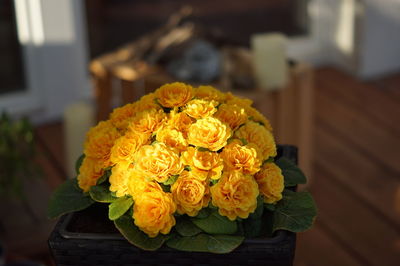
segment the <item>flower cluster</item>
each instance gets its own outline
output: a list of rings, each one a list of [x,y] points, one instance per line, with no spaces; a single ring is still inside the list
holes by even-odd
[[[201,209],[211,206],[218,208],[219,214],[227,217],[231,220],[248,217],[257,208],[257,197],[261,196],[265,203],[273,204],[281,199],[284,185],[281,169],[270,160],[277,155],[276,147],[271,127],[267,119],[251,105],[252,101],[237,97],[229,93],[223,93],[210,86],[202,86],[194,88],[189,85],[177,82],[162,86],[154,92],[143,97],[138,101],[115,109],[108,120],[100,123],[88,132],[84,148],[85,157],[79,171],[78,184],[83,191],[88,191],[107,170],[111,171],[109,189],[115,197],[132,197],[134,202],[133,213],[134,223],[151,238],[160,234],[168,234],[176,222],[174,217],[178,214],[184,214],[195,217]]]

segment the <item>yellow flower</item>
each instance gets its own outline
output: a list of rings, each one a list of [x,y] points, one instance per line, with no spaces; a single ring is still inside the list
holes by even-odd
[[[149,140],[148,136],[146,134],[139,132],[128,132],[128,133],[116,140],[111,150],[111,154],[110,159],[112,164],[123,163],[128,164],[132,163],[134,155],[141,146],[148,144]]]
[[[166,84],[157,89],[155,93],[159,103],[163,106],[169,108],[179,107],[184,105],[188,102],[193,98],[193,88],[189,85],[183,83],[177,82],[173,82],[175,83]]]
[[[200,147],[207,148],[212,151],[217,151],[224,147],[227,143],[227,139],[231,137],[231,131],[230,127],[223,123],[219,120],[215,118],[211,117],[206,118],[197,120],[196,123],[192,124],[189,129],[188,136],[188,143]]]
[[[218,102],[221,102],[225,100],[225,94],[215,88],[211,86],[200,86],[194,90],[195,97],[207,100],[214,100]]]
[[[162,143],[154,143],[156,144],[142,146],[136,154],[135,156],[134,165],[135,170],[146,179],[153,180],[153,179],[161,183],[167,181],[170,176],[180,174],[183,170],[183,165],[180,160],[178,152]]]
[[[156,94],[154,93],[150,93],[143,96],[142,96],[138,102],[136,102],[136,110],[137,112],[141,112],[150,109],[154,109],[159,110],[163,109],[156,103]]]
[[[265,203],[275,203],[281,199],[282,199],[282,192],[284,189],[284,178],[282,174],[281,170],[276,164],[272,163],[267,163],[263,165],[263,166],[260,172],[255,175],[256,182],[258,183],[260,192],[263,196]]]
[[[181,155],[182,164],[191,166],[191,172],[193,172],[196,177],[204,181],[209,178],[216,180],[220,178],[224,166],[223,161],[219,154],[215,152],[204,151],[200,151],[193,147],[188,147],[187,151],[183,152]]]
[[[169,115],[168,123],[167,121],[168,126],[172,127],[181,132],[186,139],[187,137],[188,131],[193,122],[191,118],[183,112],[179,112],[179,113],[173,110],[172,110]]]
[[[221,104],[218,109],[218,111],[215,115],[216,118],[229,125],[232,129],[232,130],[236,130],[240,125],[244,124],[247,120],[248,116],[246,113],[244,108],[239,106],[235,104]]]
[[[225,146],[221,154],[222,158],[223,158],[226,170],[235,171],[241,171],[245,174],[253,175],[260,170],[261,162],[258,158],[256,149],[248,145],[241,146],[241,140],[235,140],[226,146]]]
[[[251,106],[253,102],[252,100],[246,98],[242,98],[234,95],[230,92],[229,91],[226,95],[226,103],[236,105],[243,107],[247,106]]]
[[[79,187],[85,192],[89,191],[90,187],[96,185],[97,180],[104,174],[104,172],[102,163],[103,162],[93,158],[85,157],[79,169],[79,174],[77,178]]]
[[[190,216],[196,216],[200,210],[208,205],[210,199],[209,194],[209,187],[199,180],[191,177],[187,171],[184,171],[172,186],[171,191],[174,201],[177,205],[177,210],[179,214],[186,214]]]
[[[113,147],[114,143],[120,136],[118,131],[112,124],[109,120],[107,121],[101,122],[96,126],[90,129],[87,134],[86,139],[84,145],[84,154],[88,157],[95,158],[102,162],[104,168],[112,165],[110,160],[111,148]]]
[[[187,141],[184,137],[183,133],[174,128],[170,126],[167,126],[163,127],[157,131],[156,140],[165,143],[167,146],[178,149],[179,151],[183,151],[187,149],[188,145]]]
[[[160,185],[155,181],[149,181],[146,179],[136,171],[132,171],[130,178],[128,182],[128,194],[131,195],[134,200],[139,197],[140,197],[140,195],[147,192],[158,191],[163,191]]]
[[[110,187],[110,191],[115,192],[117,197],[121,197],[127,194],[128,194],[128,183],[130,179],[130,177],[133,171],[133,165],[131,164],[116,164],[112,169],[111,176],[109,177]]]
[[[163,109],[155,102],[155,93],[151,93],[144,96],[138,101],[134,103],[127,104],[121,107],[114,109],[110,116],[110,120],[114,126],[121,130],[125,130],[130,122],[131,119],[137,115],[135,114],[151,109],[159,110]]]
[[[116,107],[110,115],[110,120],[113,125],[117,128],[120,129],[124,129],[126,128],[128,124],[130,119],[135,115],[137,111],[135,107],[136,107],[136,104],[127,104],[121,107],[117,108]]]
[[[240,139],[243,138],[249,143],[253,143],[257,147],[258,151],[261,155],[262,160],[268,159],[270,157],[275,157],[277,153],[276,151],[276,147],[274,138],[271,132],[267,130],[264,126],[252,121],[248,121],[245,125],[241,127],[235,132],[235,136]]]
[[[250,118],[248,119],[254,120],[252,121],[263,123],[267,130],[268,130],[272,132],[272,127],[270,123],[266,118],[264,115],[254,108],[250,106],[246,106],[244,107],[247,114]]]
[[[172,227],[176,224],[173,214],[176,210],[176,206],[174,202],[170,193],[166,193],[162,191],[156,190],[152,190],[152,191],[141,193],[135,200],[133,216],[134,222],[136,226],[137,226],[150,237],[156,237],[160,233],[164,234],[168,234]]]
[[[167,115],[162,111],[164,110],[149,109],[149,110],[144,111],[137,114],[131,121],[128,127],[128,130],[132,132],[139,132],[144,133],[150,135],[156,131],[158,130],[158,129],[164,122],[167,118]]]
[[[210,101],[205,100],[201,99],[194,99],[187,103],[186,106],[183,111],[184,112],[190,116],[196,119],[204,118],[210,116],[211,116],[218,110],[215,108],[218,104],[218,102],[212,100]]]
[[[256,182],[252,176],[244,174],[238,171],[234,171],[232,172],[224,172],[222,177],[219,182],[210,188],[212,197],[212,204],[218,207],[220,214],[227,217],[231,220],[234,220],[238,217],[245,219],[248,218],[249,214],[255,211],[257,204],[257,197],[259,193],[258,186]]]

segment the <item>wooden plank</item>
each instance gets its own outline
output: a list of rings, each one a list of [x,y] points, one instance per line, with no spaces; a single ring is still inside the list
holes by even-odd
[[[393,170],[396,174],[400,174],[400,165],[397,160],[400,156],[400,138],[396,135],[377,125],[361,112],[348,108],[348,106],[340,104],[325,94],[321,93],[317,93],[316,98],[316,102],[318,111],[316,115],[320,122],[325,124],[341,138],[346,139],[349,145],[362,151],[374,158],[375,162],[378,162]]]
[[[397,101],[400,101],[400,73],[395,73],[397,74],[392,74],[388,76],[375,80],[369,82],[367,83],[371,86],[377,87],[380,90],[385,93],[390,97],[394,99],[397,99]]]
[[[339,239],[341,243],[346,243],[348,248],[353,250],[352,252],[360,258],[364,258],[370,265],[393,265],[397,265],[400,260],[400,251],[396,245],[400,236],[397,230],[386,224],[380,217],[376,215],[365,205],[354,199],[354,195],[344,190],[331,180],[335,178],[331,173],[317,162],[315,170],[319,178],[315,178],[312,189],[319,210],[318,219]]]
[[[297,233],[297,239],[295,261],[294,265],[319,265],[330,266],[345,265],[349,266],[366,265],[361,261],[357,260],[357,258],[352,256],[352,254],[348,252],[348,250],[342,247],[336,242],[325,232],[318,223],[311,229],[303,233]]]
[[[108,117],[110,113],[111,109],[112,87],[112,80],[110,74],[106,71],[102,76],[98,75],[94,77],[93,76],[93,80],[95,91],[97,107],[97,120],[99,121],[106,120]]]
[[[393,101],[392,97],[388,97],[384,90],[373,87],[364,83],[360,83],[350,77],[332,69],[324,69],[318,71],[316,77],[317,86],[320,92],[331,97],[331,99],[361,112],[367,117],[371,118],[379,126],[391,131],[395,134],[400,134],[400,123],[393,123],[397,121],[400,115],[400,106],[398,101]],[[400,91],[400,80],[398,84],[399,89]]]
[[[133,82],[132,81],[122,80],[121,79],[122,96],[122,100],[123,104],[131,103],[135,101],[137,96],[136,93]]]
[[[379,216],[386,219],[388,223],[399,227],[400,223],[400,214],[396,210],[396,206],[395,197],[400,183],[394,175],[386,168],[376,164],[372,160],[339,139],[331,132],[327,129],[320,126],[316,130],[316,157],[317,162],[331,173],[334,180],[340,183],[353,193],[353,197],[356,197],[368,204]]]
[[[314,118],[314,73],[312,68],[305,64],[300,64],[295,70],[295,82],[298,87],[296,90],[295,98],[297,98],[297,120],[298,126],[297,141],[296,143],[299,149],[299,165],[308,178],[307,186],[311,185],[313,172],[312,171],[313,149]]]
[[[375,106],[383,106],[392,112],[399,111],[398,100],[393,98],[389,96],[382,90],[375,86],[371,86],[370,83],[364,82],[356,79],[348,74],[341,71],[336,70],[332,68],[322,68],[317,71],[317,81],[321,81],[325,84],[331,84],[335,85],[337,91],[343,90],[347,92],[352,97],[357,97],[366,103],[373,105],[372,108],[373,110]]]

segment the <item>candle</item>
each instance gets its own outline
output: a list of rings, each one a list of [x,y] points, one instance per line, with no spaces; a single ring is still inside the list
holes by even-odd
[[[75,163],[78,158],[83,152],[83,144],[85,139],[86,133],[94,124],[94,110],[93,106],[87,103],[83,102],[79,102],[68,105],[65,109],[64,114],[64,132],[66,152],[67,168],[67,173],[70,178],[74,178],[76,176],[75,169]]]
[[[253,55],[253,61],[255,72],[255,76],[258,87],[264,90],[277,90],[282,88],[286,85],[288,77],[288,67],[286,57],[286,38],[284,35],[277,33],[271,33],[269,34],[256,34],[251,37],[251,47]]]

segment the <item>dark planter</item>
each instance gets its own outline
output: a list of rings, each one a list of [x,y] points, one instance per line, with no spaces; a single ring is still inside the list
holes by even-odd
[[[86,210],[61,217],[50,236],[48,243],[57,265],[174,265],[208,265],[212,264],[227,265],[245,265],[249,264],[258,265],[292,265],[295,252],[296,234],[286,231],[278,231],[273,237],[246,239],[243,244],[229,254],[219,254],[178,251],[164,246],[156,251],[144,251],[130,244],[115,228],[112,222],[107,219],[105,206],[100,204],[93,206]],[[297,162],[297,148],[292,146],[278,145],[278,157],[284,156]]]

